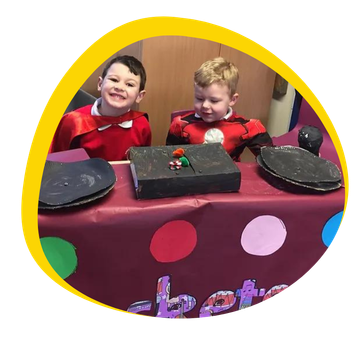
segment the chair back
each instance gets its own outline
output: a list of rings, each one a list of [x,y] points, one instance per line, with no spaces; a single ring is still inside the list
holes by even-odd
[[[175,117],[183,115],[189,112],[193,111],[193,109],[188,109],[186,110],[181,110],[173,111],[171,114],[171,123]]]
[[[84,106],[93,104],[96,100],[96,98],[92,95],[81,89],[80,88],[73,98],[65,111],[65,114],[72,111]]]

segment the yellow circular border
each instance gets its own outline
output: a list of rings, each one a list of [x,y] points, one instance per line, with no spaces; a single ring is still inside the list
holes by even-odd
[[[120,49],[143,39],[158,36],[185,36],[199,38],[224,44],[252,56],[277,72],[298,90],[317,114],[326,128],[334,144],[341,163],[343,175],[345,180],[345,211],[348,194],[348,176],[345,158],[337,133],[323,107],[309,88],[287,65],[266,49],[247,38],[227,29],[208,23],[189,19],[169,17],[154,17],[137,20],[123,25],[113,30],[98,40],[86,51],[82,55],[67,72],[53,93],[43,113],[36,131],[31,148],[26,169],[23,188],[22,205],[22,221],[25,238],[29,249],[34,259],[47,275],[60,285],[71,292],[83,298],[106,307],[110,307],[86,296],[75,289],[62,280],[49,264],[42,250],[39,239],[38,226],[38,201],[42,174],[49,146],[57,126],[67,106],[75,94],[94,70]]]

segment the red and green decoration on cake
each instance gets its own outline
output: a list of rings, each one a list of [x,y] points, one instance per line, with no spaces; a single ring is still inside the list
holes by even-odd
[[[183,148],[179,148],[174,151],[173,152],[173,156],[178,159],[176,160],[170,161],[169,164],[169,168],[172,170],[179,170],[183,167],[187,167],[191,165],[190,164],[189,161],[185,155],[185,151]]]

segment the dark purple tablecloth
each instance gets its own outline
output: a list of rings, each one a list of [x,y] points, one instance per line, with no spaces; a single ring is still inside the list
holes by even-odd
[[[229,312],[255,304],[276,294],[299,279],[317,262],[327,249],[322,240],[322,232],[327,220],[344,209],[344,188],[329,193],[308,193],[300,188],[291,187],[266,174],[255,164],[239,164],[242,176],[241,187],[238,193],[202,195],[152,200],[136,200],[129,165],[114,165],[117,181],[115,188],[105,197],[88,205],[59,211],[43,211],[39,213],[39,237],[51,236],[62,238],[74,244],[78,258],[77,271],[66,279],[69,284],[86,295],[105,304],[124,310],[162,317],[197,317]],[[281,223],[287,236],[281,247],[267,255],[259,255],[249,252],[248,230],[254,225],[259,237],[273,243],[274,232],[262,233],[261,220],[267,217]],[[166,240],[171,236],[178,238],[171,243]]]

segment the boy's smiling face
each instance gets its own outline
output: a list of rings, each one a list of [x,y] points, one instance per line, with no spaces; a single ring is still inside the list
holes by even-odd
[[[195,84],[194,110],[205,122],[209,123],[220,120],[227,114],[229,107],[233,106],[236,102],[238,98],[238,94],[237,93],[230,97],[230,91],[228,86],[217,83],[213,83],[207,87],[203,88]]]
[[[127,112],[135,102],[139,103],[145,94],[145,90],[139,92],[140,84],[140,75],[136,75],[130,72],[129,68],[121,63],[113,63],[109,69],[104,79],[100,77],[98,83],[98,89],[101,93],[102,102],[99,110],[103,116],[120,116]]]

